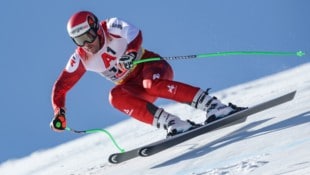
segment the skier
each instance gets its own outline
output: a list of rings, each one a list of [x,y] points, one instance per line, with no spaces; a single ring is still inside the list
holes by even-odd
[[[69,20],[67,24],[67,30],[69,35],[77,46],[77,48],[68,61],[66,66],[54,84],[52,92],[52,104],[54,112],[54,116],[49,126],[55,131],[63,131],[66,127],[66,114],[65,101],[66,93],[76,84],[86,71],[91,71],[96,72],[116,84],[109,93],[109,102],[113,107],[140,121],[167,130],[167,135],[170,136],[185,132],[198,126],[197,124],[188,120],[182,120],[178,117],[153,104],[157,98],[164,98],[187,104],[195,108],[206,111],[206,119],[205,124],[243,109],[231,104],[225,105],[220,100],[215,97],[209,96],[208,90],[205,91],[197,87],[173,80],[173,71],[169,64],[164,60],[160,61],[143,63],[137,65],[133,65],[133,61],[152,57],[159,57],[161,56],[142,47],[142,32],[137,28],[129,23],[117,18],[110,18],[103,21],[99,22],[97,17],[91,12],[87,11],[80,11],[73,15]]]

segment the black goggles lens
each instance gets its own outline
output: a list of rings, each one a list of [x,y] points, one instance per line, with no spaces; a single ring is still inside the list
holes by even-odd
[[[97,35],[94,31],[90,29],[90,30],[83,34],[79,36],[72,38],[76,45],[80,46],[84,46],[86,42],[89,43],[95,42],[93,41],[96,39]]]

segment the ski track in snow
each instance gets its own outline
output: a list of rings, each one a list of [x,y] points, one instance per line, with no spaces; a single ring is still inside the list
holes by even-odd
[[[293,69],[230,88],[213,94],[225,102],[231,102],[243,106],[250,106],[297,89],[296,98],[290,102],[256,114],[249,117],[246,122],[199,136],[174,147],[147,158],[138,158],[116,165],[108,163],[107,158],[109,154],[117,151],[110,141],[101,134],[92,134],[48,150],[38,151],[22,159],[10,160],[0,165],[0,175],[46,175],[50,174],[79,175],[121,174],[140,175],[172,174],[183,175],[259,175],[263,174],[280,175],[310,174],[310,84],[310,64],[305,64]],[[119,144],[127,150],[165,137],[165,132],[150,127],[130,119],[107,128],[114,136]],[[183,104],[172,104],[164,106],[169,112],[198,122],[204,120],[204,113]]]

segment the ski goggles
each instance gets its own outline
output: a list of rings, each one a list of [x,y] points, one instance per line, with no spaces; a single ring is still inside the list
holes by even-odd
[[[95,31],[91,29],[89,30],[83,34],[79,36],[75,37],[72,38],[72,39],[76,45],[80,46],[81,47],[85,45],[85,43],[90,43],[94,42],[97,37],[97,35]]]

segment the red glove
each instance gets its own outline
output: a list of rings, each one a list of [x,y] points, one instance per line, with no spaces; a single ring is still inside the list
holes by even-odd
[[[66,128],[66,124],[65,109],[61,108],[59,108],[55,115],[50,124],[51,129],[57,132],[61,132],[65,130]]]

